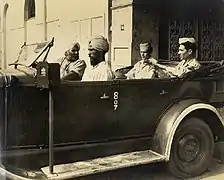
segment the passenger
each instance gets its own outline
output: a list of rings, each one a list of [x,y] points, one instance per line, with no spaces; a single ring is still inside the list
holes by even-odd
[[[65,56],[66,57],[62,58],[61,66],[60,71],[61,69],[61,77],[62,79],[71,80],[81,80],[85,70],[86,66],[86,64],[84,60],[80,60],[79,57],[79,53],[80,47],[79,43],[76,42],[71,45],[71,47],[65,52]]]
[[[105,55],[109,50],[109,44],[106,38],[100,35],[97,35],[90,40],[88,47],[88,53],[90,60],[91,65],[92,67],[85,71],[82,81],[108,81],[113,79],[114,77],[114,75],[110,67],[106,61],[105,60]]]
[[[163,65],[155,64],[160,68],[161,68],[171,77],[181,77],[190,72],[196,70],[200,68],[200,64],[196,59],[196,52],[197,48],[196,43],[194,38],[180,38],[179,41],[179,49],[178,54],[180,57],[180,61],[177,66],[173,67],[168,67]]]
[[[128,80],[129,79],[137,79],[150,78],[148,79],[155,77],[156,73],[154,66],[154,64],[157,64],[157,60],[151,57],[152,51],[153,53],[153,48],[150,42],[140,43],[140,50],[141,60],[137,62],[131,70],[126,74]]]

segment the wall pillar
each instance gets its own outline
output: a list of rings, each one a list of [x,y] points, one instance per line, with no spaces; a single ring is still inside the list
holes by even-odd
[[[111,60],[112,68],[114,69],[119,68],[125,66],[131,65],[132,39],[133,11],[133,0],[113,0],[112,3],[112,32],[112,39],[111,52],[112,50],[111,56]]]
[[[7,52],[6,47],[7,49],[7,13],[9,6],[8,4],[5,4],[3,9],[3,13],[2,28],[3,28],[2,35],[3,33],[2,41],[3,39],[2,43],[3,41],[2,45],[3,45],[2,47],[3,51],[2,52],[3,57],[2,59],[1,68],[6,69],[7,65]]]

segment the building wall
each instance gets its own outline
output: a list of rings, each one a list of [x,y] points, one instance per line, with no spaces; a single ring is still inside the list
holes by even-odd
[[[112,37],[111,52],[112,50],[111,56],[111,60],[112,68],[116,69],[117,68],[125,66],[131,65],[131,58],[132,38],[133,17],[133,0],[112,0],[112,5],[111,9],[112,13],[112,25],[111,29],[112,33]]]
[[[6,67],[7,64],[13,61],[14,60],[11,60],[16,58],[16,49],[17,47],[17,52],[22,44],[23,44],[24,40],[24,27],[23,23],[24,23],[23,19],[24,14],[21,10],[22,6],[24,6],[22,1],[18,0],[17,2],[21,2],[14,6],[12,5],[10,0],[6,1],[7,0],[3,0],[1,6],[1,16],[3,20],[1,30],[2,34],[1,35],[2,41],[2,45],[1,47],[3,52],[2,55],[2,61],[1,66],[2,68]],[[4,10],[6,6],[8,6],[7,11],[4,12]],[[6,57],[7,61],[8,62],[4,62]]]
[[[88,51],[87,53],[88,42],[93,34],[101,34],[108,38],[111,44],[111,50],[107,55],[107,59],[111,61],[112,66],[118,67],[123,66],[132,65],[140,59],[139,48],[139,42],[148,40],[151,41],[154,49],[153,53],[153,57],[167,59],[178,59],[177,52],[177,45],[179,36],[194,36],[199,42],[199,57],[206,60],[213,59],[215,60],[224,58],[223,43],[223,2],[212,1],[206,5],[200,6],[205,1],[201,0],[197,3],[192,0],[188,3],[184,4],[176,0],[170,0],[166,3],[155,0],[71,0],[66,0],[62,2],[61,0],[35,0],[36,4],[36,16],[24,22],[24,12],[25,0],[0,0],[0,67],[5,68],[10,63],[16,60],[21,46],[25,43],[30,44],[44,41],[48,41],[55,37],[55,44],[49,55],[48,61],[56,61],[59,57],[63,56],[65,50],[73,41],[78,41],[81,45],[80,57],[85,60],[89,65]],[[28,48],[23,55],[25,61],[32,61],[35,56],[31,51],[33,50]],[[209,26],[211,20],[213,22],[212,29],[208,27],[210,32],[209,36],[203,30],[205,26]],[[175,21],[182,18],[180,27]],[[173,7],[181,7],[173,12]],[[205,15],[209,13],[210,20]],[[178,28],[186,25],[187,24],[186,28]],[[178,25],[173,27],[173,22]],[[218,21],[214,23],[214,18]],[[111,2],[111,8],[108,7]],[[185,12],[192,12],[190,14]]]
[[[107,19],[108,13],[108,6],[107,1],[103,0],[97,0],[93,1],[85,0],[66,0],[62,5],[61,0],[47,0],[47,7],[57,7],[55,8],[48,8],[47,15],[47,37],[49,41],[54,35],[56,37],[55,46],[52,52],[52,57],[57,57],[63,54],[68,45],[75,40],[81,43],[81,50],[80,52],[81,58],[85,59],[88,64],[88,51],[87,53],[88,42],[93,35],[98,34],[105,35],[103,36],[108,37],[108,23]]]
[[[7,25],[6,26],[6,33],[3,33],[3,23],[1,23],[1,44],[5,42],[3,40],[6,34],[6,56],[3,52],[1,58],[2,60],[1,67],[4,67],[4,58],[6,57],[7,64],[14,61],[15,61],[21,46],[25,43],[30,44],[39,42],[48,41],[55,37],[55,43],[49,55],[49,61],[57,61],[55,60],[63,55],[65,50],[72,42],[77,41],[81,44],[80,57],[88,62],[87,48],[88,42],[93,34],[101,34],[108,38],[108,4],[106,0],[97,0],[93,1],[85,0],[66,0],[62,2],[61,0],[36,0],[36,14],[35,18],[32,18],[27,21],[24,21],[24,10],[25,0],[1,0],[1,19],[3,18],[4,6],[6,3],[9,5],[6,18]],[[34,56],[32,56],[29,49],[27,49],[27,60],[31,60]],[[5,49],[0,46],[2,50]]]
[[[132,38],[132,19],[133,9],[132,5],[128,5],[130,6],[120,7],[114,8],[112,11],[112,56],[111,61],[112,67],[120,67],[124,66],[131,65],[131,58]]]

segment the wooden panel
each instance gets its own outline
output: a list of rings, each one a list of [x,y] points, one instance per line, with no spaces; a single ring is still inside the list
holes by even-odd
[[[178,51],[178,39],[181,37],[193,37],[197,40],[198,44],[198,59],[202,61],[216,61],[223,60],[224,58],[224,22],[222,21],[204,20],[200,21],[194,20],[181,20],[175,19],[169,21],[169,59],[172,60],[179,60]]]
[[[224,58],[224,22],[220,21],[212,21],[206,20],[208,21],[202,21],[200,24],[201,41],[200,44],[200,59],[206,61],[213,60],[211,61],[223,60]]]
[[[94,35],[99,34],[104,36],[105,34],[105,29],[104,16],[99,16],[101,17],[96,17],[91,19],[91,35]]]
[[[130,56],[130,51],[128,47],[115,47],[114,50],[114,56],[112,64],[115,66],[126,66],[131,65]]]
[[[195,20],[185,20],[173,19],[169,21],[169,59],[172,60],[179,60],[178,51],[179,44],[178,43],[178,39],[181,37],[194,37],[197,41],[197,21]]]

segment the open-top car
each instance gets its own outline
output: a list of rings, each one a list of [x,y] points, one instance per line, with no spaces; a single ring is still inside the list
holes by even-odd
[[[161,78],[128,80],[121,78],[131,67],[122,68],[116,71],[117,77],[111,81],[97,81],[99,82],[68,80],[60,80],[58,64],[52,63],[47,63],[45,57],[43,61],[36,61],[23,68],[18,61],[12,64],[15,68],[11,70],[1,70],[0,94],[1,138],[1,171],[6,177],[14,179],[68,179],[111,170],[156,162],[166,162],[169,170],[178,178],[187,178],[200,175],[208,169],[213,156],[214,144],[224,139],[224,122],[223,118],[224,98],[224,69],[223,62],[201,62],[202,66],[199,70],[192,72],[181,78]],[[176,62],[161,61],[160,63],[171,65]],[[52,42],[43,49],[50,49]]]

